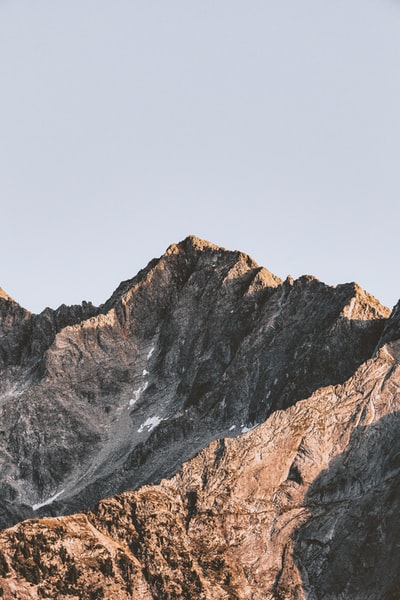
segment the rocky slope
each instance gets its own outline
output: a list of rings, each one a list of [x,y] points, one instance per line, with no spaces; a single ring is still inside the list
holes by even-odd
[[[373,357],[366,361],[346,381],[318,389],[306,399],[270,415],[263,424],[238,437],[216,440],[185,464],[171,479],[102,501],[93,512],[71,516],[26,521],[0,534],[0,586],[4,598],[101,598],[237,600],[398,599],[400,594],[400,527],[398,519],[400,499],[400,411],[400,302],[386,326]]]
[[[163,256],[150,262],[135,278],[122,283],[107,302],[98,308],[86,303],[80,306],[47,309],[39,315],[31,315],[3,292],[0,297],[0,526],[6,527],[26,517],[65,514],[92,506],[101,498],[173,475],[181,464],[213,440],[242,433],[265,420],[274,411],[287,408],[323,386],[343,383],[374,351],[390,312],[354,283],[330,287],[309,276],[283,282],[242,253],[228,251],[191,236],[179,244],[170,246]]]

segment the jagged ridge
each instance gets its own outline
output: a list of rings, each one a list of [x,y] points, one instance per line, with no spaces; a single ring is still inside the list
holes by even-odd
[[[383,335],[374,357],[365,363],[343,384],[320,389],[307,399],[283,411],[276,411],[262,425],[240,437],[215,441],[182,467],[173,479],[102,501],[94,511],[85,515],[25,522],[0,534],[0,579],[4,598],[64,598],[75,596],[81,598],[194,599],[312,600],[317,598],[392,599],[399,597],[400,581],[398,569],[400,529],[398,522],[400,470],[399,410],[400,406],[400,338],[392,335],[389,343]],[[399,311],[394,311],[386,330],[395,331],[399,323]]]
[[[4,484],[0,493],[3,507],[0,522],[4,526],[33,514],[61,514],[88,507],[106,496],[172,475],[182,463],[213,440],[226,435],[236,435],[261,422],[275,410],[288,407],[320,387],[343,382],[373,353],[389,312],[353,283],[332,288],[308,276],[283,282],[242,253],[224,250],[192,236],[168,249],[160,259],[155,259],[133,279],[123,282],[107,302],[98,308],[86,303],[81,307],[63,307],[34,316],[7,299],[0,299],[3,335],[0,345],[3,358],[0,447],[3,459],[0,476]]]

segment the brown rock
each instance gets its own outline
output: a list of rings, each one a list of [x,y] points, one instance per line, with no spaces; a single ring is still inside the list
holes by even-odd
[[[397,598],[400,587],[398,570],[400,529],[398,522],[400,470],[399,410],[400,406],[400,340],[396,339],[385,345],[346,382],[318,390],[307,399],[286,409],[274,412],[262,425],[235,439],[216,440],[183,466],[172,479],[103,501],[88,515],[25,522],[0,534],[0,583],[6,598],[63,598],[77,590],[77,597],[110,597],[145,599],[299,599],[339,598],[356,600]]]
[[[264,421],[274,411],[287,408],[323,386],[342,384],[374,351],[390,312],[353,283],[331,288],[309,276],[283,282],[242,253],[228,251],[191,236],[179,244],[172,245],[160,259],[154,260],[134,278],[122,283],[109,300],[98,309],[87,303],[32,315],[7,298],[0,298],[0,356],[2,360],[0,411],[0,525],[7,526],[29,515],[54,515],[84,510],[103,497],[175,474],[181,464],[213,440],[238,434]]]

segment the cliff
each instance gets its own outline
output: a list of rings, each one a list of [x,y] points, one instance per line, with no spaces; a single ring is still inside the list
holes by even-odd
[[[0,294],[1,422],[0,439],[1,523],[4,528],[32,516],[0,534],[0,588],[5,598],[110,598],[243,599],[398,598],[400,583],[397,575],[399,532],[397,522],[400,448],[397,434],[399,402],[400,315],[398,304],[392,313],[354,283],[329,287],[310,276],[282,281],[241,252],[231,252],[191,236],[168,250],[132,279],[125,281],[100,308],[87,303],[31,315],[4,293]]]

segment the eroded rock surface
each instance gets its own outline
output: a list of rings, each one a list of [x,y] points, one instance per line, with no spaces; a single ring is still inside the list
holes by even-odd
[[[217,438],[239,435],[265,420],[274,411],[287,408],[322,386],[341,384],[374,352],[390,312],[354,283],[330,287],[309,276],[283,282],[241,252],[228,251],[191,236],[179,244],[172,245],[160,259],[155,259],[134,278],[122,283],[108,301],[98,308],[88,303],[30,314],[2,292],[0,299],[0,358],[1,362],[0,405],[0,526],[4,527],[30,516],[58,515],[86,509],[104,497],[173,475],[182,463]]]
[[[392,334],[389,342],[379,344],[375,356],[366,362],[345,382],[319,389],[306,399],[270,415],[263,424],[238,437],[216,440],[185,464],[171,479],[102,501],[92,512],[73,516],[26,521],[0,534],[0,584],[4,598],[102,598],[236,600],[398,599],[400,589],[400,527],[398,519],[400,496],[400,393],[400,339],[393,334],[398,324],[399,313],[395,310],[388,327]]]

